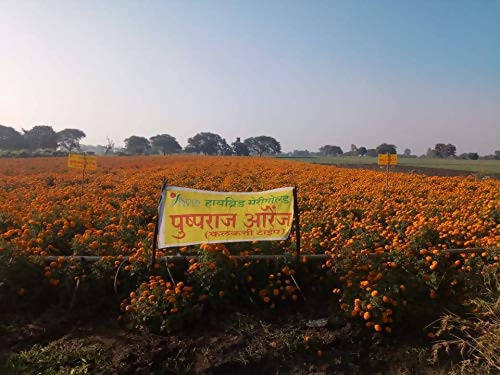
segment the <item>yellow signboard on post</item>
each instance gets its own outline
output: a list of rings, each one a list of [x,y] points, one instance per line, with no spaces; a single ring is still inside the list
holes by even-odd
[[[378,164],[386,166],[387,165],[397,165],[398,163],[398,159],[397,154],[379,154],[378,157]]]
[[[205,243],[214,243],[275,240],[286,240],[291,233],[295,210],[294,187],[289,187],[259,192],[219,192],[200,190],[171,186],[166,186],[163,190],[158,212],[157,245],[158,249],[170,247],[191,245]]]
[[[97,157],[83,154],[68,154],[68,168],[83,170],[97,170]]]

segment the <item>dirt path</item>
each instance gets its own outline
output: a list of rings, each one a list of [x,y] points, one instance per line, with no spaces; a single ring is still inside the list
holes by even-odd
[[[455,176],[478,176],[478,173],[467,171],[437,168],[405,166],[397,165],[398,166],[391,167],[390,171],[395,172],[412,173],[430,176],[442,176],[446,177]],[[363,169],[379,171],[383,171],[386,170],[376,164],[339,164],[317,163],[323,165],[335,166],[345,168],[359,169]],[[491,178],[500,179],[500,174],[496,173],[492,173],[487,175]],[[486,175],[481,175],[481,177],[485,177]]]

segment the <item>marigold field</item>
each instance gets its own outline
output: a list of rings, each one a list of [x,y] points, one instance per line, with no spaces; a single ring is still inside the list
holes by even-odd
[[[255,304],[285,311],[296,309],[305,304],[299,285],[309,304],[327,306],[331,314],[361,322],[367,331],[389,334],[416,320],[434,316],[442,308],[475,309],[468,301],[482,284],[485,272],[499,273],[498,251],[500,240],[500,181],[493,179],[479,180],[472,177],[429,177],[392,172],[388,191],[384,172],[346,169],[265,158],[170,156],[166,157],[100,157],[98,171],[87,173],[82,196],[80,172],[67,170],[65,158],[0,160],[0,256],[3,262],[18,262],[3,277],[1,304],[70,303],[77,283],[80,294],[112,296],[114,277],[125,256],[129,256],[117,276],[119,319],[155,331],[168,332],[199,318],[207,310],[216,310],[224,306]],[[164,263],[159,262],[153,270],[148,269],[160,190],[164,178],[172,185],[219,191],[255,191],[297,185],[301,222],[302,254],[328,254],[327,260],[302,260],[297,268],[294,262],[295,238],[280,242],[262,242],[195,246],[159,252],[158,256],[177,253],[199,255],[180,268],[170,264],[171,278]],[[291,254],[290,258],[274,261],[237,261],[231,257],[236,254]],[[97,262],[85,262],[61,256],[96,255],[103,257]],[[478,252],[446,252],[458,248],[483,248]],[[58,256],[48,261],[43,256]]]

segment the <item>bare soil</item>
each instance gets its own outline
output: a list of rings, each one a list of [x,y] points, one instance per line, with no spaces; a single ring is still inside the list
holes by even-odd
[[[290,315],[278,311],[273,315],[250,312],[245,313],[229,312],[223,315],[207,316],[204,322],[169,335],[157,335],[123,326],[111,317],[81,319],[58,311],[52,311],[28,323],[16,323],[1,333],[0,348],[0,374],[44,373],[139,374],[317,374],[428,373],[432,367],[426,363],[428,344],[425,339],[406,334],[393,338],[374,333],[371,337],[360,326],[344,321],[328,321],[317,319],[318,314],[298,313]]]

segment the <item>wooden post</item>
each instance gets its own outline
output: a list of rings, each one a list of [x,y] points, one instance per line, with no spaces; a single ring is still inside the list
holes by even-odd
[[[386,191],[388,191],[389,179],[389,173],[390,155],[388,152],[387,156],[386,173]]]
[[[81,183],[81,197],[83,197],[84,191],[85,174],[86,166],[86,154],[84,151],[83,156],[84,160],[83,161],[82,178]]]
[[[297,194],[297,187],[293,188],[294,210],[295,234],[296,236],[296,265],[297,269],[300,261],[301,242],[300,233],[300,217],[298,205]]]
[[[158,208],[153,239],[152,248],[151,268],[150,272],[154,274],[154,268],[156,261],[157,240],[159,227],[158,229],[159,217],[160,213]],[[161,190],[160,198],[158,203],[158,207],[160,205],[163,197],[163,193],[167,185],[167,181],[166,178],[163,182]],[[168,267],[168,259],[167,261],[167,269]]]

